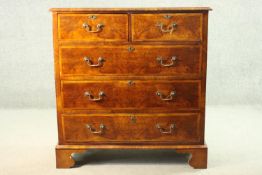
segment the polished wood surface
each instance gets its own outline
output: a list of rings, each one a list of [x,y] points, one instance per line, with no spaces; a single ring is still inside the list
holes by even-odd
[[[208,149],[205,145],[204,147],[194,148],[189,148],[177,149],[176,152],[179,153],[189,153],[191,155],[188,161],[189,165],[195,168],[199,169],[203,169],[207,168],[207,159]]]
[[[190,110],[199,108],[200,89],[200,81],[130,81],[86,81],[78,82],[62,81],[62,88],[63,108],[69,108],[80,109],[87,108],[91,110],[107,109],[108,108],[112,109],[115,108],[122,109],[133,108],[134,111],[140,108],[147,108],[168,109],[171,111],[182,109],[186,109]],[[90,92],[93,98],[99,98],[99,94],[101,91],[105,94],[100,101],[91,101],[88,97],[84,95],[86,92]],[[162,99],[170,98],[167,96],[169,96],[172,91],[175,91],[175,94],[172,100],[166,101]],[[162,98],[156,94],[158,92],[163,93]]]
[[[62,14],[58,16],[59,40],[78,40],[99,41],[126,41],[128,38],[128,16],[125,14],[70,14]],[[90,25],[90,31],[97,31],[97,24],[103,24],[103,27],[101,27],[101,31],[93,33],[86,30],[83,26],[84,23]],[[92,16],[96,16],[93,19]]]
[[[110,12],[115,13],[129,13],[127,12],[136,13],[148,13],[167,12],[186,12],[190,13],[195,12],[205,12],[205,13],[212,10],[210,7],[154,7],[144,8],[140,8],[136,7],[138,8],[51,8],[49,11],[62,13],[63,12],[68,13],[68,12],[72,13],[85,12],[97,12],[106,13]]]
[[[202,13],[183,13],[175,14],[170,13],[166,14],[132,14],[132,40],[137,41],[177,41],[175,40],[182,41],[200,41],[202,38]],[[162,31],[158,25],[162,23],[164,25]],[[172,26],[173,23],[176,26]]]
[[[149,143],[156,142],[167,142],[171,144],[200,144],[200,130],[199,126],[200,118],[200,114],[189,113],[187,114],[118,114],[104,114],[86,115],[82,114],[76,115],[63,115],[62,120],[64,140],[66,144],[73,143],[80,143],[78,144],[88,143],[92,144],[102,142],[106,142],[110,143],[114,142],[121,143],[129,142],[130,143],[145,142]],[[93,133],[87,128],[87,124],[92,127],[93,131],[97,132],[102,131],[102,133]],[[99,128],[101,124],[104,125],[104,129]],[[171,124],[176,126],[174,128],[170,128]],[[169,132],[171,133],[162,133],[162,129],[165,132]],[[157,128],[156,125],[158,125],[162,128]]]
[[[57,108],[58,138],[59,142],[56,148],[57,168],[68,168],[74,166],[75,162],[72,153],[80,153],[87,149],[172,149],[182,153],[188,153],[192,155],[189,164],[195,168],[207,168],[207,148],[204,142],[205,134],[205,114],[207,47],[208,12],[211,8],[201,7],[197,8],[115,8],[108,9],[86,8],[58,8],[51,9],[53,16],[53,28],[55,73]]]
[[[75,161],[73,157],[73,154],[78,153],[82,153],[86,152],[86,150],[78,149],[62,149],[56,148],[56,166],[60,168],[69,168],[74,166],[75,165]]]
[[[57,145],[56,148],[56,154],[58,158],[57,161],[57,167],[62,168],[69,168],[74,167],[75,163],[75,161],[72,155],[74,153],[81,153],[91,149],[119,149],[126,150],[133,149],[148,150],[167,149],[171,149],[176,150],[177,153],[185,153],[190,154],[188,161],[189,165],[197,169],[202,169],[207,168],[207,153],[208,149],[206,145],[205,144],[199,145],[145,145],[106,145],[108,144],[96,145],[89,144],[85,145]]]
[[[96,75],[105,76],[129,75],[143,76],[147,75],[160,76],[164,76],[189,77],[196,76],[200,77],[201,67],[201,47],[192,45],[193,46],[175,45],[177,46],[149,45],[139,45],[109,46],[98,46],[91,45],[87,46],[83,46],[73,47],[69,46],[60,47],[61,73],[62,76],[70,76],[85,75],[92,76]],[[100,66],[95,67],[89,66],[92,65],[97,65],[99,62],[99,58],[103,58],[103,61]],[[85,57],[89,58],[93,62],[90,65],[85,60]],[[158,59],[158,58],[162,58],[162,64]],[[134,49],[133,51],[129,51],[130,47]],[[176,58],[173,62],[172,58]]]

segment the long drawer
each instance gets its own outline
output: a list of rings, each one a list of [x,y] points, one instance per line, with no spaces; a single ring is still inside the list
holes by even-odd
[[[173,111],[176,110],[195,110],[199,108],[201,85],[200,81],[196,80],[188,80],[184,81],[180,80],[174,81],[163,81],[165,80],[147,81],[142,80],[132,81],[125,80],[121,81],[62,81],[62,106],[66,109],[86,109],[90,110],[109,109],[160,109]]]
[[[199,143],[201,138],[200,119],[200,115],[197,113],[187,113],[183,114],[115,114],[97,114],[89,115],[85,114],[65,115],[67,114],[62,115],[62,129],[64,143],[80,143],[117,142],[126,142],[130,143],[135,142],[167,142],[179,144],[190,144]]]
[[[195,45],[188,46],[184,45],[165,45],[167,46],[160,45],[158,46],[146,45],[141,46],[137,45],[128,46],[130,45],[120,46],[104,45],[102,46],[90,45],[88,46],[84,46],[72,47],[68,46],[60,47],[59,53],[61,62],[61,75],[69,76],[82,75],[94,76],[117,75],[135,75],[144,76],[148,75],[161,76],[170,76],[185,77],[200,76],[201,68],[201,46]]]

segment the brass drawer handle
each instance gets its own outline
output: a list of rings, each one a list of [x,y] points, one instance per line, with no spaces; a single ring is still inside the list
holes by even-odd
[[[175,128],[175,124],[174,123],[170,125],[169,128],[169,132],[167,129],[163,129],[160,125],[161,124],[156,124],[156,128],[159,129],[160,133],[165,134],[171,134],[172,132],[172,130],[173,132]]]
[[[102,134],[104,132],[105,126],[106,125],[100,124],[99,128],[101,129],[98,131],[97,132],[94,128],[93,129],[91,124],[90,124],[86,124],[86,128],[89,129],[90,132],[94,134]]]
[[[98,25],[97,23],[96,30],[92,30],[92,27],[88,24],[87,23],[83,23],[83,25],[82,25],[84,29],[88,32],[92,33],[96,33],[101,32],[104,27],[104,24],[99,23]]]
[[[98,97],[99,98],[95,98],[89,91],[87,91],[83,94],[88,97],[89,101],[100,101],[104,98],[102,97],[105,96],[105,93],[102,91],[99,92]]]
[[[177,25],[175,22],[167,26],[162,23],[159,23],[155,26],[159,27],[160,31],[163,33],[170,33],[170,34],[174,31],[177,26]]]
[[[169,95],[165,97],[162,96],[164,95],[160,92],[158,91],[157,90],[156,95],[160,97],[161,100],[166,101],[170,101],[174,99],[172,98],[176,95],[176,91],[171,91]]]
[[[84,57],[84,61],[88,63],[87,64],[91,67],[99,67],[103,66],[103,62],[105,62],[105,59],[101,57],[98,58],[98,63],[97,64],[93,64],[93,63],[89,57]]]
[[[174,56],[172,56],[171,61],[169,64],[165,64],[162,62],[164,62],[162,57],[157,57],[156,59],[159,63],[161,65],[165,67],[169,67],[173,66],[176,60],[176,57]]]

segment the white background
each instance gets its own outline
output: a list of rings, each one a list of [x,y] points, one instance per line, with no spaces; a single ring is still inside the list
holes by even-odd
[[[262,34],[262,0],[207,0],[203,1],[183,0],[41,0],[0,0],[0,109],[0,131],[0,175],[29,175],[33,174],[46,175],[89,175],[108,174],[143,175],[147,174],[154,175],[173,175],[177,174],[210,175],[262,175],[261,163],[262,131]],[[62,170],[55,169],[55,157],[54,148],[57,143],[57,125],[56,121],[54,75],[52,39],[52,21],[51,14],[48,10],[53,7],[180,7],[209,6],[214,10],[210,12],[209,21],[209,38],[206,121],[205,138],[209,148],[208,161],[208,170],[196,170],[189,167],[186,163],[186,157],[175,155],[173,151],[168,153],[151,151],[147,152],[130,152],[111,154],[103,151],[92,154],[87,157],[88,163],[79,168]]]
[[[21,107],[24,108],[44,108],[55,107],[54,73],[53,64],[52,35],[52,21],[51,14],[48,10],[53,7],[175,7],[210,6],[214,10],[210,12],[209,21],[209,39],[208,62],[207,97],[207,105],[258,104],[262,103],[262,0],[208,0],[204,1],[182,0],[70,0],[0,0],[0,79],[0,107],[5,108]]]

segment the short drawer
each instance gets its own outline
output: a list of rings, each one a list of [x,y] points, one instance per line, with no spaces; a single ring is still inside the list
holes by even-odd
[[[132,14],[132,39],[135,41],[201,41],[202,37],[202,14],[196,13],[172,13],[168,14]]]
[[[130,143],[135,142],[167,142],[179,144],[190,144],[199,143],[201,138],[200,118],[200,114],[194,113],[186,113],[184,114],[94,114],[86,115],[88,114],[62,115],[62,120],[63,138],[66,143],[81,143],[116,142],[126,142]]]
[[[128,14],[60,14],[58,18],[58,39],[63,40],[72,40],[101,41],[127,41],[128,37]]]
[[[61,63],[61,74],[66,76],[85,75],[91,76],[132,75],[145,76],[143,75],[164,76],[191,77],[200,75],[201,67],[201,46],[196,45],[188,46],[183,45],[171,46],[162,46],[160,45],[156,46],[148,45],[116,46],[101,46],[83,46],[73,47],[67,46],[61,47],[59,51]]]
[[[196,80],[180,81],[163,81],[165,80],[149,81],[140,80],[134,81],[128,81],[62,81],[62,106],[66,109],[81,109],[96,110],[128,109],[133,109],[137,110],[142,109],[155,109],[169,111],[182,110],[180,109],[189,110],[194,110],[199,109],[200,89],[200,81]]]

